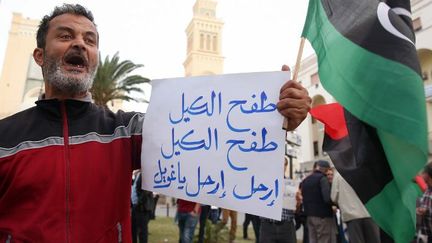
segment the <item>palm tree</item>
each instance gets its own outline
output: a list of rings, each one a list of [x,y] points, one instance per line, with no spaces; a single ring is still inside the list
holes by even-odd
[[[96,72],[93,85],[90,91],[94,100],[95,104],[108,108],[107,103],[116,99],[127,101],[148,102],[144,99],[138,99],[130,96],[130,92],[134,91],[143,94],[145,93],[138,85],[151,82],[150,80],[139,75],[131,75],[132,71],[144,66],[140,64],[136,64],[129,60],[120,61],[117,51],[111,60],[108,55],[103,62],[99,59],[99,65]]]

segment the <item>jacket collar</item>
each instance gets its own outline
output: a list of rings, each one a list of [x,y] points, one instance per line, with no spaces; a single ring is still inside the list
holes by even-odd
[[[57,120],[62,118],[62,105],[64,105],[66,113],[68,118],[73,120],[78,118],[85,114],[92,105],[92,100],[89,92],[88,95],[82,99],[67,99],[61,101],[57,99],[44,99],[45,95],[41,95],[38,101],[36,101],[37,108],[44,112],[53,119]]]
[[[76,99],[69,99],[71,100],[75,100],[84,102],[88,102],[92,103],[93,101],[92,96],[90,92],[87,92],[86,96],[82,98]],[[42,93],[40,96],[39,94],[38,101],[41,100],[48,100],[46,99],[45,98],[45,93]],[[58,100],[54,98],[53,98],[52,100]]]

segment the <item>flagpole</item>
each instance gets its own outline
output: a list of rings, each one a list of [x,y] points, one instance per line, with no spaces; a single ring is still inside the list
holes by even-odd
[[[292,80],[297,82],[298,73],[300,68],[300,64],[301,62],[302,56],[305,40],[305,38],[303,37],[301,37],[300,45],[298,51],[295,67]],[[284,120],[283,128],[288,132],[288,121],[289,120],[285,119]]]
[[[293,79],[291,80],[297,81],[299,69],[300,69],[300,65],[302,57],[303,50],[305,41],[305,38],[303,37],[301,37],[300,45],[299,48],[296,61],[295,67],[293,75]]]
[[[303,37],[301,37],[300,45],[298,51],[296,62],[295,66],[292,80],[296,82],[297,82],[298,75],[300,67],[305,40],[305,38]],[[285,156],[286,154],[289,158],[289,170],[290,179],[293,179],[293,164],[292,166],[293,160],[293,156],[287,154],[287,147],[285,147]],[[288,133],[288,119],[284,119],[284,122],[283,127],[284,127],[286,131],[285,136],[285,140],[286,140]]]

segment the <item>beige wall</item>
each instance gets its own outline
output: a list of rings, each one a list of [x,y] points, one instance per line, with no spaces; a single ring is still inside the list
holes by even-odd
[[[36,46],[36,42],[35,38],[36,30],[39,21],[25,18],[20,14],[14,12],[7,46],[6,49],[4,62],[0,79],[0,118],[4,117],[17,112],[20,108],[23,101],[24,93],[29,66],[33,51]]]
[[[421,29],[416,31],[416,46],[418,51],[422,72],[427,77],[424,81],[425,86],[432,86],[432,0],[412,0],[412,20],[420,19],[421,25]],[[426,104],[427,112],[428,125],[429,145],[429,153],[432,153],[432,99],[428,99]]]
[[[297,129],[298,134],[302,137],[302,145],[300,149],[300,153],[301,155],[298,160],[301,163],[315,160],[326,156],[322,152],[322,144],[323,132],[319,133],[319,131],[323,127],[318,124],[313,124],[312,119],[309,114],[308,116]],[[314,101],[313,105],[317,104],[326,103],[331,103],[335,102],[334,98],[324,89],[320,83],[316,85],[312,85],[312,76],[317,73],[318,69],[316,57],[314,54],[302,60],[299,72],[298,80],[308,91],[310,96]],[[319,152],[318,156],[314,156],[314,150],[313,143],[318,139]],[[299,170],[301,165],[294,165]]]

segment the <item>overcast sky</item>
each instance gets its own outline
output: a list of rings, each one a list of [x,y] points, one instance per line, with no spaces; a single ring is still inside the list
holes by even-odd
[[[123,0],[119,1],[105,0],[78,0],[73,3],[79,3],[88,8],[93,12],[100,36],[100,49],[102,56],[111,55],[118,51],[121,59],[128,59],[145,66],[138,73],[151,79],[184,76],[183,62],[186,56],[186,38],[185,29],[193,16],[192,9],[195,0]],[[222,40],[222,51],[225,58],[224,73],[267,71],[279,70],[282,64],[294,65],[307,8],[307,0],[218,0],[217,17],[224,21]],[[26,17],[40,19],[44,15],[50,12],[55,6],[68,1],[50,0],[0,0],[0,66],[2,66],[12,12],[20,12]],[[307,45],[303,55],[305,57],[313,53],[312,49]],[[136,111],[141,109],[133,107]]]

